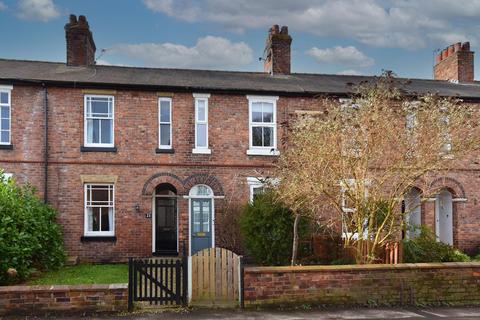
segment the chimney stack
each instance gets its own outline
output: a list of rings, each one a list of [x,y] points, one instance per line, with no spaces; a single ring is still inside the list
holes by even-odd
[[[434,69],[434,80],[446,80],[456,82],[461,82],[466,83],[474,81],[474,52],[470,50],[470,43],[466,42],[462,43],[458,42],[441,51],[436,57]]]
[[[288,26],[282,26],[280,30],[279,25],[274,25],[269,30],[268,37],[266,41],[265,52],[266,57],[264,63],[264,71],[273,75],[278,74],[291,74],[291,47],[292,39],[288,32]]]
[[[65,24],[67,65],[70,66],[91,66],[95,64],[95,54],[96,48],[91,31],[90,31],[88,23],[85,16],[81,15],[78,18],[74,15],[70,15],[69,23]]]

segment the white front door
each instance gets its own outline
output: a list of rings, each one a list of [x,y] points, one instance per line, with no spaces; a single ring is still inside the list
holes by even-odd
[[[436,200],[436,231],[437,239],[442,242],[453,246],[453,215],[452,194],[447,190],[443,190],[437,195]]]

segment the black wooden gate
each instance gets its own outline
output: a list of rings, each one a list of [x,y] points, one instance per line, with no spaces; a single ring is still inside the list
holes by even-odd
[[[145,259],[129,258],[129,290],[128,305],[129,311],[133,311],[133,303],[136,301],[148,302],[157,305],[186,305],[187,301],[187,279],[188,275],[187,262],[187,258],[179,259],[175,258],[159,259],[153,258]]]

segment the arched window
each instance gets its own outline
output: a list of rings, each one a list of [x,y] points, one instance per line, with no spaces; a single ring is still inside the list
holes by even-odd
[[[193,187],[192,188],[189,193],[189,196],[192,197],[210,198],[214,196],[213,191],[209,186],[205,185],[197,185]]]

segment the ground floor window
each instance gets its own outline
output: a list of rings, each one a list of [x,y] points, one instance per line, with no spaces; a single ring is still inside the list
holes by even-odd
[[[85,236],[114,236],[114,184],[85,184]]]
[[[252,203],[258,196],[264,192],[264,184],[259,178],[251,177],[247,177],[247,182],[249,186],[249,198]]]

